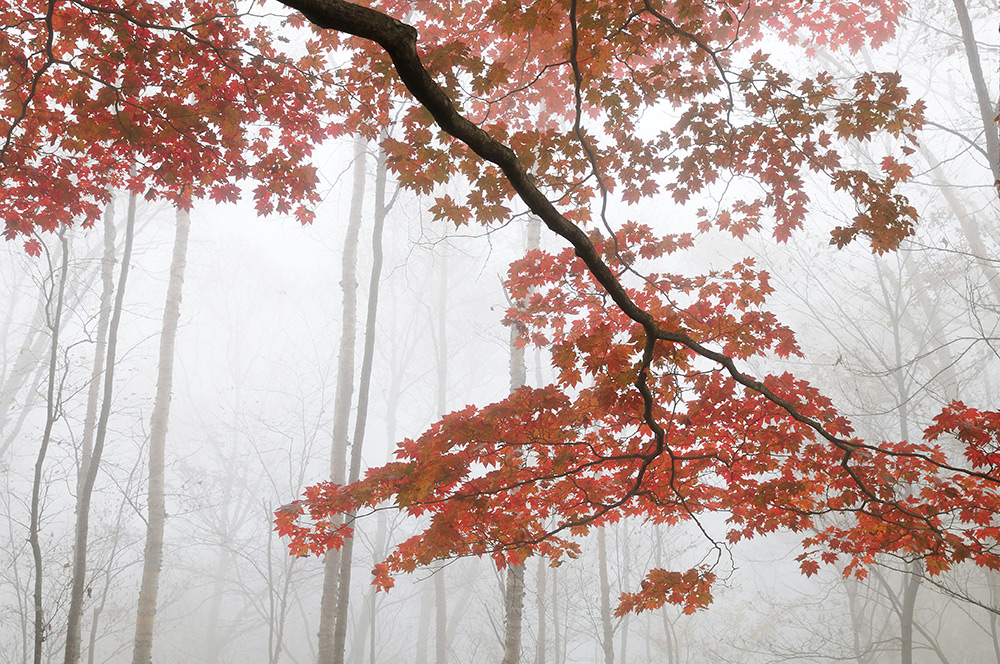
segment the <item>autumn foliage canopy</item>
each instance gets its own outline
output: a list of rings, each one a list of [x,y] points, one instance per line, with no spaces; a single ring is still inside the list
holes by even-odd
[[[520,389],[498,403],[456,411],[398,448],[397,459],[347,487],[322,482],[276,512],[276,525],[297,555],[326,552],[350,535],[353,518],[387,507],[425,518],[425,531],[399,545],[376,569],[376,583],[391,587],[393,575],[452,556],[489,555],[501,566],[538,554],[557,561],[578,551],[578,536],[627,516],[668,524],[725,514],[729,543],[782,529],[802,533],[801,568],[807,575],[834,561],[860,577],[878,553],[923,561],[932,575],[965,560],[1000,569],[997,553],[1000,416],[954,404],[929,424],[921,441],[861,440],[818,389],[788,373],[754,376],[744,366],[801,354],[792,334],[768,309],[769,276],[749,260],[700,276],[668,271],[672,261],[714,233],[769,236],[781,243],[806,224],[817,227],[810,205],[819,187],[842,201],[845,223],[823,229],[835,248],[862,241],[877,253],[893,250],[912,230],[918,214],[901,193],[924,113],[894,72],[868,72],[850,81],[801,63],[815,52],[877,47],[892,36],[904,4],[901,0],[768,1],[702,0],[514,0],[348,3],[341,0],[288,0],[285,22],[244,14],[231,2],[80,2],[18,2],[3,11],[7,27],[0,35],[0,66],[19,73],[4,84],[1,209],[9,238],[95,216],[116,186],[186,204],[199,196],[231,201],[250,180],[260,212],[291,211],[305,221],[316,195],[310,149],[326,137],[356,132],[381,142],[400,185],[431,199],[433,214],[458,224],[499,224],[528,210],[564,241],[565,250],[533,251],[509,267],[507,323],[550,355],[556,380],[545,387]],[[708,604],[714,571],[710,564],[691,570],[651,570],[640,588],[622,596],[619,611],[642,610],[671,601],[690,611]],[[858,144],[884,152],[867,168],[850,156]]]

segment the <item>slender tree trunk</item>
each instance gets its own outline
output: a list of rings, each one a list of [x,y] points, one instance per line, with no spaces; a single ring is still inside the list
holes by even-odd
[[[989,94],[989,89],[984,76],[980,60],[978,47],[965,0],[953,0],[961,31],[970,73],[972,78],[984,131],[987,152],[994,181],[1000,184],[1000,137],[996,120],[997,108]]]
[[[171,399],[175,340],[178,327],[190,223],[189,211],[179,209],[176,216],[176,232],[159,347],[159,362],[156,393],[150,427],[147,529],[137,615],[132,664],[150,664],[159,579],[163,554],[163,536],[166,517],[165,500],[165,447]]]
[[[3,377],[0,387],[0,433],[5,434],[0,446],[0,457],[4,456],[17,436],[33,404],[38,387],[44,379],[46,363],[42,359],[46,345],[46,336],[43,331],[46,326],[46,302],[44,298],[39,298],[32,319],[32,323],[19,346],[20,350],[10,369]],[[13,427],[8,430],[9,414],[10,410],[17,402],[17,396],[28,382],[30,376],[32,380],[23,402],[19,403],[17,410],[18,414]],[[4,329],[3,334],[9,334],[9,330]],[[7,315],[12,318],[12,314],[8,311]],[[37,366],[36,371],[31,370]]]
[[[43,611],[43,578],[42,557],[39,537],[40,533],[42,474],[44,463],[51,440],[53,426],[60,416],[56,375],[58,367],[59,340],[68,268],[68,243],[65,236],[65,227],[59,233],[61,252],[61,265],[57,279],[56,270],[50,261],[49,271],[54,284],[48,295],[49,306],[54,305],[54,311],[47,315],[47,325],[50,331],[49,366],[46,393],[46,418],[41,442],[34,469],[29,529],[29,543],[32,551],[34,567],[33,603],[34,607],[34,639],[33,664],[41,664],[47,623]]]
[[[357,253],[366,181],[366,141],[358,136],[354,144],[353,184],[348,223],[343,252],[341,286],[343,294],[342,327],[338,358],[338,370],[335,396],[331,459],[331,481],[342,485],[346,479],[347,453],[349,443],[347,438],[353,392],[357,315],[357,282],[356,273]],[[317,659],[318,664],[334,664],[337,660],[335,637],[337,617],[340,554],[336,550],[326,554],[320,613]]]
[[[523,604],[525,592],[524,564],[509,565],[506,577],[507,586],[505,596],[505,627],[504,650],[502,664],[517,664],[520,660],[522,633]],[[511,354],[510,359],[510,389],[512,393],[526,385],[526,367],[524,330],[516,325],[512,325],[510,331]],[[540,241],[540,221],[532,216],[529,221],[527,251],[538,249]],[[523,303],[517,302],[514,306],[521,307]]]
[[[429,586],[423,589],[421,593],[421,603],[418,621],[417,632],[415,644],[415,660],[416,664],[427,664],[428,658],[428,650],[430,619],[433,608],[433,588]]]
[[[991,603],[994,610],[990,612],[989,616],[990,624],[990,634],[995,657],[997,664],[1000,664],[1000,629],[998,629],[998,617],[996,611],[1000,603],[1000,581],[997,574],[991,570],[984,569],[990,591]]]
[[[104,217],[104,245],[101,263],[101,280],[102,288],[97,327],[95,331],[95,348],[91,379],[88,392],[87,410],[85,415],[78,487],[82,485],[87,473],[92,454],[98,408],[100,401],[101,376],[107,343],[108,329],[113,306],[114,288],[114,276],[116,229],[114,222],[114,200],[107,205]]]
[[[676,640],[674,633],[673,626],[668,613],[667,604],[659,610],[661,616],[664,636],[666,643],[667,659],[665,664],[675,664],[679,659]],[[655,552],[654,563],[657,568],[664,568],[663,539],[661,528],[656,525],[655,540]]]
[[[109,325],[113,306],[115,249],[114,200],[107,205],[104,217],[104,250],[101,263],[101,273],[102,289],[97,328],[95,332],[95,348],[82,440],[82,449],[78,473],[76,511],[78,521],[77,526],[73,565],[73,583],[71,589],[70,605],[67,614],[67,631],[65,657],[66,664],[74,664],[79,660],[80,652],[86,556],[86,535],[84,531],[89,515],[89,495],[85,489],[92,459],[97,416],[101,390],[101,378],[105,357]],[[81,518],[85,521],[82,526],[79,522]]]
[[[614,664],[613,626],[611,620],[610,595],[610,586],[608,574],[606,531],[603,526],[597,529],[597,535],[599,562],[600,596],[600,606],[602,630],[602,643],[605,664]]]
[[[986,246],[981,228],[974,214],[968,210],[962,198],[955,193],[953,185],[946,180],[938,166],[939,162],[927,146],[921,145],[919,149],[925,160],[931,166],[931,174],[936,184],[959,224],[970,250],[992,293],[995,302],[1000,303],[1000,272],[996,269],[991,252]]]
[[[226,594],[226,575],[232,566],[232,552],[224,544],[220,548],[211,586],[208,616],[204,626],[206,659],[209,663],[219,661],[223,648],[223,642],[220,636],[222,630],[220,624],[223,600]],[[229,496],[223,496],[221,509],[227,512]],[[228,514],[224,513],[221,520],[225,524],[228,519]]]
[[[853,655],[858,664],[864,664],[866,659],[865,654],[867,650],[869,641],[864,618],[857,593],[858,583],[854,578],[842,578],[848,600],[848,611],[851,623]]]
[[[505,602],[505,635],[503,664],[517,664],[520,660],[522,619],[523,615],[523,602],[525,593],[524,574],[524,564],[517,564],[507,567]]]
[[[553,664],[560,664],[564,660],[561,656],[560,639],[560,620],[558,588],[560,575],[559,568],[552,568],[551,590],[552,618],[553,623],[552,627],[553,655]]]
[[[536,586],[536,607],[538,618],[535,664],[546,664],[546,659],[547,637],[546,630],[547,626],[546,611],[546,573],[548,565],[545,557],[539,557],[537,561]]]
[[[269,627],[268,640],[269,664],[278,664],[283,648],[284,630],[287,618],[288,608],[288,599],[291,589],[294,558],[283,556],[285,572],[280,593],[276,592],[273,571],[274,565],[271,542],[274,533],[270,533],[268,543],[266,557],[269,599]],[[269,513],[265,504],[265,514]]]
[[[919,564],[912,563],[908,566],[908,570],[904,577],[904,587],[901,605],[900,617],[901,631],[901,664],[913,664],[913,643],[914,615],[917,592],[920,586],[921,578],[919,571]]]
[[[623,527],[618,529],[622,536],[622,543],[619,547],[617,538],[616,541],[616,550],[620,551],[623,559],[622,571],[623,585],[627,583],[630,577],[631,571],[631,564],[629,540],[629,532],[627,528]],[[629,662],[628,651],[629,621],[632,614],[627,614],[622,618],[621,625],[621,643],[619,657],[622,662]]]
[[[438,319],[437,347],[438,351],[437,363],[438,375],[437,408],[439,416],[443,417],[447,411],[447,380],[448,358],[447,327],[448,275],[448,258],[447,245],[442,243],[438,300],[439,304]],[[447,664],[447,595],[445,570],[442,566],[434,575],[435,621],[435,664]]]
[[[903,358],[903,341],[901,337],[902,317],[902,297],[899,291],[899,280],[896,280],[895,288],[890,292],[891,281],[883,269],[881,260],[876,260],[875,264],[883,297],[884,306],[892,324],[895,369],[893,375],[897,391],[897,416],[901,440],[909,440],[908,404],[909,400],[909,386],[904,371],[906,365]],[[904,576],[904,587],[900,615],[901,664],[912,664],[915,599],[920,582],[919,566],[911,564]],[[907,486],[906,491],[911,491]]]
[[[78,490],[76,528],[74,550],[74,573],[71,591],[71,614],[75,605],[81,607],[85,588],[86,560],[89,531],[90,504],[107,434],[114,384],[118,334],[130,264],[136,217],[136,197],[133,193],[129,198],[121,267],[108,329],[102,398],[90,458],[86,465],[87,471]],[[79,622],[72,634],[68,633],[65,660],[66,664],[76,664],[79,658]]]
[[[447,591],[445,582],[444,569],[442,568],[437,570],[434,576],[435,636],[435,664],[447,664],[447,610],[446,595]]]
[[[387,177],[384,152],[380,149],[378,155],[376,173],[375,209],[372,240],[372,264],[370,276],[362,363],[358,396],[358,403],[348,476],[348,483],[357,482],[360,476],[363,446],[366,429],[373,360],[382,264],[383,260],[382,237],[386,212],[385,190]],[[337,617],[334,638],[334,655],[336,664],[344,664],[349,607],[351,572],[354,537],[346,539],[341,552],[338,592]],[[357,643],[354,647],[364,647]],[[353,512],[348,518],[354,518]]]

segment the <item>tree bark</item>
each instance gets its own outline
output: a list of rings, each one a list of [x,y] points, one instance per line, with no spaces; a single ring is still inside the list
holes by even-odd
[[[525,566],[521,564],[509,565],[506,577],[507,586],[505,596],[505,627],[504,650],[502,664],[517,664],[520,660],[522,636],[523,606],[525,591]],[[512,393],[526,385],[525,333],[523,329],[517,325],[512,325],[510,329],[510,389]],[[540,241],[540,223],[536,217],[530,217],[527,231],[527,251],[538,249]],[[523,302],[515,302],[514,306],[522,308]]]
[[[990,168],[995,182],[1000,186],[1000,138],[996,121],[997,113],[997,108],[989,95],[989,89],[984,77],[972,23],[965,0],[953,0],[957,15],[970,72],[972,78],[984,131]]]
[[[996,303],[1000,303],[1000,274],[994,264],[992,254],[986,247],[980,226],[974,214],[968,210],[962,198],[956,194],[951,183],[947,182],[940,170],[938,161],[928,147],[923,145],[918,148],[931,168],[931,174],[959,224],[973,256],[983,275]]]
[[[847,456],[858,448],[858,443],[832,434],[823,422],[804,414],[795,403],[780,396],[766,385],[740,370],[732,357],[705,345],[682,330],[664,327],[656,317],[637,302],[583,228],[562,214],[513,150],[464,116],[421,61],[418,48],[418,31],[413,27],[374,9],[342,0],[279,0],[286,6],[299,11],[317,27],[339,31],[378,44],[388,55],[401,82],[443,131],[469,147],[477,156],[498,167],[520,200],[554,233],[569,242],[575,254],[609,297],[619,311],[643,328],[645,339],[643,356],[633,384],[643,400],[643,421],[654,432],[658,446],[665,445],[665,431],[653,415],[655,400],[647,384],[649,368],[654,360],[657,340],[681,345],[716,364],[737,383],[760,395],[783,410],[792,419],[810,428]]]
[[[101,265],[102,290],[97,328],[95,332],[95,347],[82,440],[82,448],[78,473],[76,511],[78,522],[82,515],[86,521],[89,510],[89,496],[85,490],[92,460],[98,407],[100,402],[101,378],[108,339],[108,330],[113,306],[115,249],[114,200],[107,205],[104,217],[104,247]],[[82,636],[81,632],[86,554],[86,541],[80,541],[81,533],[85,534],[78,523],[76,534],[73,565],[73,583],[71,587],[70,605],[67,614],[67,636],[64,662],[74,664],[79,661]]]
[[[437,348],[438,352],[437,363],[438,375],[437,408],[439,416],[443,417],[447,411],[447,381],[448,359],[447,318],[448,286],[448,257],[447,244],[442,242],[441,264],[438,299],[439,306],[438,315]],[[443,567],[438,569],[434,575],[435,627],[435,664],[447,664],[448,627],[447,622],[447,593],[445,571]]]
[[[561,664],[564,659],[563,655],[564,651],[560,643],[560,623],[559,600],[559,568],[557,567],[552,569],[551,591],[552,613],[553,623],[552,627],[553,655],[553,664]]]
[[[341,285],[343,295],[341,336],[338,357],[338,370],[335,394],[331,458],[331,481],[342,485],[346,479],[347,453],[349,442],[347,437],[353,393],[355,350],[357,331],[357,282],[356,273],[357,253],[366,181],[366,141],[358,136],[354,144],[353,184],[346,236],[343,251]],[[318,664],[333,664],[338,661],[335,644],[340,564],[340,553],[332,549],[326,554],[320,613],[317,659]]]
[[[535,664],[546,664],[547,635],[546,604],[545,594],[546,590],[546,580],[547,562],[544,557],[539,557],[537,561],[536,586],[536,608],[538,616],[538,624],[537,631]]]
[[[82,610],[82,602],[86,584],[86,563],[89,523],[90,505],[106,439],[114,388],[114,376],[116,363],[117,343],[126,287],[130,265],[136,217],[137,197],[133,193],[129,198],[121,267],[108,329],[108,340],[106,351],[103,390],[100,412],[97,421],[93,445],[85,474],[78,490],[73,569],[74,573],[71,591],[71,613]],[[75,628],[67,634],[67,644],[64,661],[68,664],[76,664],[79,658],[80,631],[78,619]]]
[[[602,526],[597,529],[598,552],[599,560],[600,595],[600,605],[602,632],[602,644],[605,664],[614,664],[613,628],[611,619],[610,596],[610,586],[608,572],[606,533],[606,528]]]
[[[43,359],[46,345],[46,337],[43,332],[46,325],[46,304],[43,298],[39,298],[30,328],[25,333],[13,365],[0,382],[0,434],[5,434],[0,444],[0,457],[4,456],[16,438],[32,406],[39,387],[45,376],[45,363]],[[18,414],[13,426],[8,430],[8,422],[12,419],[9,415],[10,409],[17,401],[17,397],[31,377],[30,383],[24,399],[18,406]],[[2,333],[10,340],[9,325],[5,325]],[[7,316],[12,319],[12,313],[7,311]]]
[[[375,190],[375,210],[372,237],[372,263],[370,276],[363,352],[354,435],[351,445],[350,465],[347,479],[348,483],[357,482],[360,475],[363,447],[366,429],[374,353],[380,282],[383,258],[382,241],[385,217],[387,212],[385,194],[387,174],[384,153],[380,148],[377,160]],[[334,654],[336,664],[344,664],[349,606],[351,573],[354,537],[346,539],[341,551],[338,590],[337,617],[334,638]],[[352,512],[347,518],[351,521],[355,516]],[[363,647],[358,643],[354,647]]]
[[[165,447],[172,391],[174,349],[179,320],[190,223],[189,211],[179,209],[176,216],[176,232],[159,347],[159,361],[156,392],[150,427],[148,495],[148,518],[132,660],[132,664],[150,664],[159,579],[163,554],[163,536],[166,517],[165,498]]]
[[[921,580],[919,565],[911,562],[904,576],[904,587],[901,605],[900,617],[901,631],[901,664],[913,664],[913,643],[914,615],[917,593]]]
[[[61,251],[61,264],[57,281],[55,268],[50,262],[49,271],[54,284],[48,295],[48,307],[55,306],[54,312],[46,315],[47,325],[50,331],[50,347],[46,394],[46,418],[42,437],[34,468],[29,529],[29,543],[32,551],[34,567],[33,598],[34,614],[34,637],[33,664],[41,664],[47,623],[43,612],[43,574],[40,535],[42,472],[54,424],[60,417],[56,376],[58,366],[59,338],[68,268],[68,245],[63,227],[59,232]]]

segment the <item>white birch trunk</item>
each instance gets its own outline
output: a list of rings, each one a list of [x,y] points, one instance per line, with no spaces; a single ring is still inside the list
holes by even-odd
[[[163,537],[166,516],[164,483],[165,447],[171,398],[175,341],[179,319],[190,222],[189,212],[179,209],[176,218],[176,233],[160,339],[158,372],[156,392],[150,427],[147,530],[132,659],[133,664],[150,664],[160,570],[162,565]]]
[[[353,185],[346,237],[343,252],[341,286],[343,295],[342,324],[335,395],[331,458],[331,481],[342,485],[346,479],[348,441],[347,437],[353,392],[357,315],[357,286],[356,271],[358,240],[360,229],[366,178],[366,141],[360,137],[356,137],[354,147]],[[336,628],[340,563],[339,551],[329,551],[325,559],[323,588],[321,600],[317,658],[318,664],[332,664],[336,663],[335,632]]]

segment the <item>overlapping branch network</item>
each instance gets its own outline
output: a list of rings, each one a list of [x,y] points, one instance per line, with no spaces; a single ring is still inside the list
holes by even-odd
[[[550,350],[560,379],[547,389],[522,389],[501,403],[449,415],[417,440],[403,443],[397,460],[352,486],[317,485],[302,500],[277,511],[278,531],[291,535],[298,554],[337,546],[351,526],[331,526],[327,516],[390,502],[412,514],[432,516],[426,531],[399,546],[377,570],[379,583],[391,586],[391,574],[452,555],[493,555],[500,564],[520,561],[532,551],[557,559],[576,550],[571,535],[629,514],[668,523],[715,511],[729,514],[731,541],[779,529],[814,530],[800,559],[805,573],[845,555],[848,569],[862,575],[874,552],[927,559],[932,572],[967,559],[996,568],[997,473],[992,461],[969,457],[969,465],[952,464],[931,440],[945,429],[929,431],[929,442],[871,443],[851,437],[850,426],[814,388],[787,375],[755,379],[737,365],[746,357],[797,353],[792,337],[761,306],[769,290],[765,275],[749,264],[696,281],[673,275],[646,275],[639,287],[629,287],[616,270],[623,255],[654,257],[691,244],[691,237],[659,235],[647,226],[627,224],[607,238],[586,230],[580,208],[561,214],[541,185],[556,182],[551,174],[533,172],[513,149],[464,115],[421,60],[417,29],[378,11],[339,0],[285,0],[316,25],[378,44],[390,58],[394,73],[434,123],[488,165],[460,167],[471,178],[492,163],[503,175],[498,181],[572,249],[559,256],[536,252],[511,269],[512,297],[528,304],[510,317]],[[660,136],[660,144],[686,156],[663,161],[683,176],[670,187],[678,203],[702,189],[726,167],[736,176],[756,176],[769,192],[760,200],[740,200],[713,222],[738,234],[759,228],[766,210],[773,212],[779,241],[803,222],[807,200],[799,169],[828,172],[835,188],[851,194],[860,210],[850,225],[834,230],[835,245],[866,235],[876,252],[891,249],[910,232],[916,213],[894,187],[909,175],[906,165],[886,157],[881,177],[842,168],[830,142],[884,132],[910,141],[921,117],[920,104],[907,105],[897,76],[871,74],[856,82],[851,100],[835,102],[833,81],[822,74],[793,88],[790,79],[757,53],[736,85],[752,120],[738,127],[728,123],[731,103],[703,101],[712,85],[688,83],[688,100],[672,136]],[[630,168],[590,143],[580,125],[583,101],[597,95],[600,42],[579,32],[573,3],[570,94],[575,100],[576,173],[594,173],[605,195]],[[628,39],[641,35],[655,48],[701,52],[695,72],[719,67],[719,59],[694,32],[646,5],[647,24],[633,11],[613,34],[622,53],[637,46]],[[712,570],[680,574],[653,570],[639,593],[626,596],[622,609],[647,609],[671,598],[693,609],[706,603]],[[829,525],[818,517],[836,512],[852,515],[848,525]],[[610,13],[609,4],[588,3],[592,13]],[[632,78],[643,54],[623,65]],[[590,55],[592,70],[582,70],[584,49]],[[590,26],[609,23],[590,16]],[[641,22],[641,33],[626,28]]]

